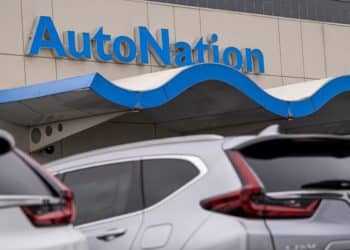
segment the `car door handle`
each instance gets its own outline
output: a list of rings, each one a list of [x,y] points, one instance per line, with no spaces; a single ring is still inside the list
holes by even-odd
[[[104,232],[99,235],[96,236],[97,239],[100,240],[107,242],[111,241],[117,238],[126,234],[127,230],[123,228],[119,228],[117,229],[112,229]]]

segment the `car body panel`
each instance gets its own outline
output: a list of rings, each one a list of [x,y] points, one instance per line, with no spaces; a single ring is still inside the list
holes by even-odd
[[[138,212],[125,216],[121,216],[83,225],[77,227],[87,238],[90,249],[101,249],[105,250],[126,249],[131,249],[136,236],[138,234],[141,223],[142,225],[143,212]]]
[[[0,245],[2,250],[44,250],[87,250],[88,247],[85,236],[75,229],[70,225],[50,227],[40,228],[34,227],[19,207],[11,207],[9,208],[0,208],[0,221],[2,222],[0,225]]]
[[[213,213],[202,223],[181,249],[188,250],[207,250],[218,249],[223,250],[242,249],[248,249],[247,238],[247,233],[243,225],[236,219],[226,215],[218,214]],[[264,250],[262,247],[258,249]]]
[[[338,200],[323,200],[314,216],[307,219],[293,219],[267,220],[266,222],[273,236],[274,242],[276,249],[284,249],[288,250],[303,249],[321,250],[326,249],[327,245],[332,241],[334,245],[338,241],[350,240],[350,207],[348,203]],[[348,249],[350,248],[343,248],[343,250]]]
[[[0,130],[0,158],[1,162],[0,183],[0,249],[6,250],[87,250],[88,246],[85,236],[73,227],[71,222],[74,218],[74,205],[71,191],[58,180],[22,151],[15,147],[15,142],[12,136],[5,131]]]
[[[222,149],[222,138],[218,137],[209,137],[209,139],[198,140],[198,136],[194,141],[190,140],[160,143],[151,142],[148,146],[136,147],[128,147],[118,146],[116,151],[111,149],[84,155],[83,157],[77,156],[69,161],[54,163],[49,165],[49,170],[56,174],[69,172],[77,169],[115,162],[137,160],[171,158],[188,159],[196,166],[203,165],[205,169],[205,173],[160,202],[144,210],[142,222],[139,232],[133,244],[132,249],[142,249],[148,246],[153,246],[158,249],[179,249],[184,246],[190,238],[206,220],[212,213],[203,209],[200,204],[200,201],[212,196],[225,192],[229,192],[241,188],[241,182],[225,153]],[[166,240],[162,240],[156,237],[157,232],[165,235]],[[84,230],[85,225],[77,227],[89,237],[89,233]],[[105,223],[101,220],[99,223]],[[92,249],[98,249],[93,246]],[[118,221],[118,217],[114,218]]]

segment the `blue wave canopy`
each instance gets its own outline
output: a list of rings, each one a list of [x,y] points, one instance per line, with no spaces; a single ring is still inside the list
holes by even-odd
[[[335,97],[350,90],[350,76],[344,76],[331,80],[325,84],[312,95],[301,100],[291,101],[279,99],[267,93],[249,78],[231,67],[218,64],[198,64],[178,70],[176,74],[172,74],[161,83],[156,82],[157,88],[143,91],[126,89],[118,86],[118,81],[114,83],[109,81],[99,74],[95,73],[71,78],[5,90],[0,90],[0,119],[8,120],[21,125],[36,125],[54,121],[70,119],[113,112],[132,110],[156,109],[160,107],[166,108],[168,103],[172,103],[191,90],[195,99],[195,90],[205,83],[212,82],[221,84],[235,91],[253,103],[257,108],[261,107],[270,113],[278,117],[286,117],[297,118],[311,115],[320,109]],[[152,80],[152,73],[143,79],[141,75],[134,78],[140,81],[139,86]],[[237,101],[242,98],[233,96],[225,105],[230,108],[230,103],[238,105]],[[166,75],[166,71],[162,74]]]

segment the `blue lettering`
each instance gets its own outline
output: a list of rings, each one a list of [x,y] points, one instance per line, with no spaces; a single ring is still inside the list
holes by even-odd
[[[193,64],[192,53],[192,49],[190,45],[188,43],[184,42],[178,42],[174,44],[175,53],[174,64],[177,66],[182,66],[189,65]]]
[[[85,32],[81,34],[80,33],[80,38],[78,38],[78,45],[77,45],[75,32],[73,31],[67,31],[64,36],[68,47],[68,53],[72,58],[77,59],[91,59],[91,51],[90,34]],[[80,47],[79,49],[76,47]]]
[[[229,47],[225,49],[223,55],[223,63],[227,65],[231,65],[233,67],[237,70],[240,70],[243,66],[243,58],[242,54],[238,48],[233,47]]]
[[[95,50],[94,50],[96,58],[101,61],[111,61],[112,59],[112,55],[110,54],[105,53],[105,42],[110,42],[111,40],[111,35],[104,34],[103,29],[103,27],[100,27],[93,37],[92,40],[94,43]]]
[[[160,64],[166,66],[170,66],[171,64],[170,52],[169,31],[166,29],[161,29],[160,32],[161,47],[146,27],[139,27],[138,31],[138,35],[140,50],[140,63],[145,64],[149,64],[149,55],[148,51],[150,51]]]
[[[35,31],[28,48],[27,54],[33,56],[38,55],[41,49],[50,49],[56,57],[66,58],[66,54],[62,43],[60,39],[51,17],[47,16],[41,16],[36,20]]]
[[[210,47],[208,44],[204,44],[203,42],[203,38],[200,38],[196,44],[195,47],[196,56],[198,64],[199,63],[204,63],[205,61],[205,51],[209,51]]]
[[[98,60],[105,62],[114,61],[125,64],[130,63],[136,59],[138,63],[145,64],[150,64],[150,55],[152,55],[157,59],[158,63],[164,66],[183,66],[190,65],[194,63],[202,63],[209,62],[226,64],[238,70],[242,70],[246,72],[261,73],[265,73],[264,55],[261,50],[254,48],[246,48],[242,53],[238,48],[234,47],[224,48],[222,53],[217,43],[219,39],[218,35],[214,33],[209,36],[206,43],[203,38],[200,38],[193,47],[189,43],[182,41],[177,41],[171,48],[169,33],[169,29],[161,29],[159,39],[156,39],[150,32],[147,27],[138,27],[136,34],[137,42],[128,36],[119,36],[112,39],[111,34],[105,34],[101,26],[93,36],[86,32],[78,33],[74,31],[64,31],[64,43],[61,41],[55,26],[50,16],[39,16],[35,23],[33,35],[30,41],[26,54],[33,56],[38,55],[42,49],[47,49],[53,52],[56,57],[61,58],[65,58],[68,56],[74,59],[84,60],[89,59],[93,56]]]
[[[137,54],[137,50],[135,42],[130,38],[125,36],[120,36],[115,39],[113,43],[113,53],[115,60],[121,63],[129,63],[135,59]],[[120,52],[125,50],[125,53]]]
[[[247,72],[262,73],[266,72],[265,71],[264,62],[264,57],[262,51],[258,49],[251,49],[247,48],[249,49],[245,49],[246,59],[246,66],[245,64],[246,70]]]
[[[209,53],[209,58],[212,62],[217,63],[221,62],[220,61],[219,54],[219,46],[217,45],[212,45],[212,49],[210,55]],[[216,43],[218,40],[218,35],[216,34],[212,34],[210,37],[209,42],[212,44]]]

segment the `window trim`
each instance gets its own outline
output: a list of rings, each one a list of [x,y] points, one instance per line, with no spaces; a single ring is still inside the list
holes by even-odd
[[[142,160],[147,160],[168,159],[173,159],[184,160],[190,162],[193,166],[197,168],[199,172],[199,174],[195,176],[195,177],[175,191],[171,193],[162,199],[151,206],[144,209],[142,210],[146,212],[147,212],[156,208],[160,206],[164,203],[171,199],[179,193],[196,182],[200,179],[207,173],[208,169],[200,158],[195,156],[188,156],[190,155],[184,156],[179,155],[177,156],[170,157],[164,156],[157,157],[155,158],[143,157]]]
[[[171,159],[175,159],[184,160],[189,162],[198,169],[199,173],[198,175],[184,185],[161,200],[149,207],[142,209],[138,211],[117,216],[110,217],[95,221],[75,226],[75,228],[82,229],[93,226],[98,226],[101,224],[108,223],[117,220],[126,219],[126,218],[142,214],[142,213],[151,211],[159,207],[164,203],[173,198],[193,184],[201,179],[208,171],[208,169],[203,161],[197,156],[191,155],[169,154],[164,154],[160,155],[153,155],[149,156],[135,157],[116,159],[85,164],[80,165],[76,167],[72,167],[65,169],[53,172],[54,175],[62,174],[64,175],[70,172],[86,169],[94,167],[102,167],[109,164],[115,164],[119,163],[136,161],[140,161],[140,165],[143,160]]]
[[[120,163],[135,162],[137,161],[139,164],[138,168],[141,168],[141,165],[139,157],[138,159],[128,160],[115,161],[115,160],[106,161],[102,161],[97,163],[96,162],[87,164],[82,164],[78,166],[80,167],[74,168],[70,167],[72,168],[65,169],[62,171],[53,171],[51,172],[54,176],[59,175],[63,175],[64,177],[62,182],[65,184],[64,180],[66,176],[66,174],[73,172],[96,167],[104,167],[106,166]],[[120,219],[122,219],[142,213],[143,209],[144,208],[140,209],[140,210],[132,212],[117,216],[107,217],[103,219],[92,222],[85,223],[78,225],[74,225],[74,227],[79,229],[85,225],[89,226],[91,224],[96,224],[97,222],[104,221],[108,222],[110,220],[112,222],[113,218],[120,217]],[[142,178],[142,176],[139,177]]]
[[[141,161],[141,158],[139,157],[129,157],[131,158],[114,159],[110,160],[106,160],[97,162],[85,163],[75,166],[58,170],[53,170],[52,172],[54,175],[63,174],[63,175],[70,172],[86,169],[96,167],[103,167],[103,166],[112,164],[119,163],[134,161]]]

